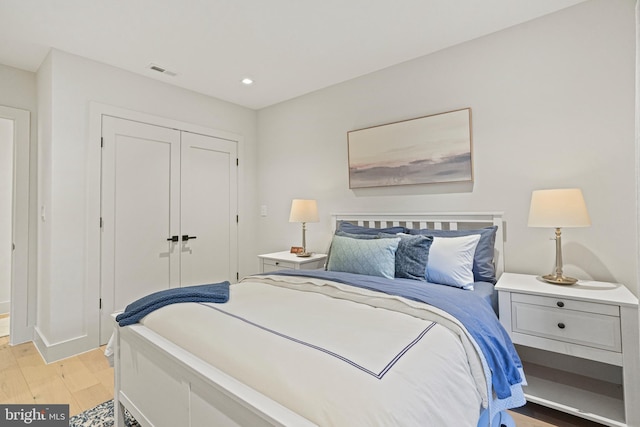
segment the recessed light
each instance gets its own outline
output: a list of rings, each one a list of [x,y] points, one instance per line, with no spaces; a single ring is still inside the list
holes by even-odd
[[[251,85],[255,82],[250,78],[244,78],[240,81],[245,85]]]

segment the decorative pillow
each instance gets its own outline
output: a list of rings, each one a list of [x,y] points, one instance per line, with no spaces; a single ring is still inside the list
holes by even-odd
[[[357,234],[347,233],[339,230],[335,232],[335,235],[352,238],[367,239],[374,239],[378,238],[378,235],[364,234]],[[333,241],[332,242],[329,247],[327,255],[327,260],[325,263],[325,270],[328,270],[328,263],[331,258]]]
[[[478,243],[474,257],[473,267],[474,281],[483,281],[495,284],[497,280],[493,261],[494,257],[494,250],[497,226],[491,226],[482,229],[466,230],[441,230],[421,229],[419,230],[411,229],[410,234],[414,235],[418,234],[436,237],[454,237],[474,235],[479,235],[480,239]]]
[[[427,281],[432,283],[448,285],[470,290],[473,289],[474,276],[472,270],[474,258],[474,254],[481,235],[475,234],[474,235],[455,237],[433,237],[433,241],[431,245],[427,267]]]
[[[372,228],[364,227],[352,224],[348,222],[341,221],[338,226],[338,231],[354,234],[376,235],[376,237],[379,233],[392,234],[403,233],[407,233],[408,229],[404,227],[400,226],[391,227],[387,228]]]
[[[433,241],[433,237],[429,236],[401,234],[395,235],[380,233],[380,238],[387,238],[400,237],[400,241],[398,247],[395,258],[395,278],[403,278],[426,281],[426,271],[429,255],[430,248]]]
[[[401,238],[369,239],[356,239],[338,235],[334,235],[331,246],[331,257],[329,258],[327,270],[332,271],[338,271],[384,277],[389,278],[394,278],[395,272],[395,255]]]

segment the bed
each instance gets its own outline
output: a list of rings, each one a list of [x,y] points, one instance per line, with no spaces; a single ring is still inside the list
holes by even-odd
[[[230,287],[230,298],[226,304],[204,303],[170,304],[145,316],[139,323],[123,327],[116,325],[114,336],[116,426],[124,426],[125,410],[144,426],[301,426],[330,425],[515,426],[505,410],[524,404],[522,367],[509,339],[497,320],[491,282],[503,272],[504,243],[502,214],[492,213],[439,214],[398,215],[370,214],[333,214],[334,233],[326,270],[308,271],[280,271],[248,277]],[[426,267],[425,249],[431,268]]]

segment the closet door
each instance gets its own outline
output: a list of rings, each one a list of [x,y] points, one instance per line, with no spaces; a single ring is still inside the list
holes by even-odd
[[[237,142],[118,118],[104,116],[102,125],[103,145],[102,159],[101,312],[101,343],[106,343],[112,332],[111,313],[123,310],[130,303],[143,296],[163,289],[228,280],[235,283],[237,271]]]
[[[237,269],[237,163],[236,142],[182,131],[181,165],[181,286],[214,283],[225,280],[235,282]]]
[[[146,294],[180,285],[180,242],[167,240],[180,235],[180,132],[172,129],[104,116],[103,121],[102,183],[101,286],[101,343],[106,343],[113,329],[110,313],[124,309],[126,305]]]

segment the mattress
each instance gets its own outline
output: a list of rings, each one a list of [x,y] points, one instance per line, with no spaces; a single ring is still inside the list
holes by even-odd
[[[400,426],[449,425],[476,425],[480,413],[492,400],[486,364],[477,344],[460,321],[441,309],[412,300],[322,278],[277,275],[253,276],[231,286],[229,303],[223,304],[193,303],[166,306],[146,316],[142,321],[145,326],[187,350],[203,360],[319,425],[396,425]]]

